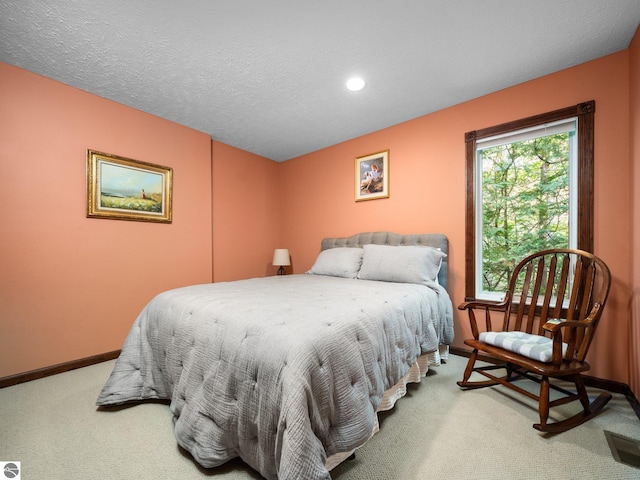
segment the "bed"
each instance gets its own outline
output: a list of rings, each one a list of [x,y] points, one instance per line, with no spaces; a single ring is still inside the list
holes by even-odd
[[[402,235],[389,232],[370,232],[349,237],[324,239],[314,265],[305,273],[190,286],[161,293],[149,302],[134,322],[112,372],[96,401],[102,407],[154,399],[169,400],[177,442],[203,467],[212,469],[238,456],[267,479],[330,479],[330,470],[368,440],[377,430],[377,412],[389,409],[405,394],[407,382],[418,382],[430,366],[439,364],[453,338],[452,307],[447,291],[447,238],[440,234]]]

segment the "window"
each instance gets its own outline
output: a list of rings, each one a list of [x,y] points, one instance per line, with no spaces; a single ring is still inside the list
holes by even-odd
[[[502,298],[512,271],[518,261],[528,254],[547,248],[577,248],[593,251],[593,117],[596,104],[592,101],[575,106],[485,129],[469,132],[465,135],[467,164],[466,261],[466,297],[498,300]]]

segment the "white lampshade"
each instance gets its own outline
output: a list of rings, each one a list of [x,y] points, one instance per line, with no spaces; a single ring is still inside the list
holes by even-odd
[[[275,249],[272,264],[275,266],[290,266],[290,258],[289,254],[288,249]]]

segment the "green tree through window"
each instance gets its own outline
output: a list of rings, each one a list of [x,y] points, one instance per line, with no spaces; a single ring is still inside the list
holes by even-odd
[[[566,248],[570,246],[569,233],[570,133],[561,133],[477,150],[482,168],[482,291],[504,292],[516,261],[535,251],[550,248]]]

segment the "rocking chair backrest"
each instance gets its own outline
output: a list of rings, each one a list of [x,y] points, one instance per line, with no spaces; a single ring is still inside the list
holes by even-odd
[[[583,361],[586,355],[602,312],[603,307],[608,295],[611,281],[609,269],[603,261],[591,253],[575,249],[552,249],[535,253],[522,260],[513,271],[505,299],[511,304],[505,311],[503,330],[508,331],[516,330],[543,336],[543,326],[548,320],[555,319],[590,324],[590,328],[565,328],[563,332],[563,340],[568,346],[564,359]]]

